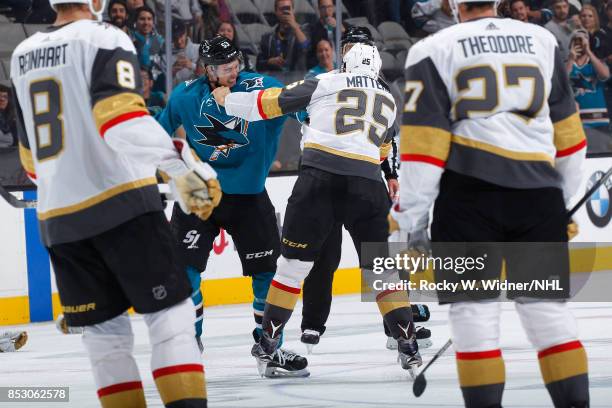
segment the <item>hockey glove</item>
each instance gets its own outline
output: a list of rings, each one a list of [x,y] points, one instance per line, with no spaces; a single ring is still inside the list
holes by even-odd
[[[173,139],[173,143],[180,153],[181,157],[190,171],[182,175],[173,177],[170,181],[169,185],[173,195],[184,212],[188,214],[193,213],[203,220],[208,219],[212,213],[214,209],[220,202],[222,194],[219,182],[216,178],[216,173],[209,165],[198,160],[191,150],[186,142],[180,139]]]

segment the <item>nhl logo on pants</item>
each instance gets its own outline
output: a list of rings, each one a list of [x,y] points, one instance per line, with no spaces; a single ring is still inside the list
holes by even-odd
[[[162,300],[166,298],[167,294],[165,287],[162,285],[152,288],[153,295],[156,300]]]

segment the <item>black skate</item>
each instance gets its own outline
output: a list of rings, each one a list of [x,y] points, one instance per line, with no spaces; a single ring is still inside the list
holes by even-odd
[[[415,334],[419,349],[423,349],[431,347],[433,343],[431,339],[431,331],[423,326],[415,326]],[[386,346],[387,349],[391,350],[395,350],[398,348],[396,340],[392,337],[388,335]]]
[[[402,368],[409,371],[412,379],[416,378],[417,372],[417,368],[422,365],[422,359],[418,350],[418,344],[414,335],[407,339],[402,337],[397,340],[398,348],[398,360]]]
[[[259,342],[253,345],[251,353],[256,359],[259,373],[262,377],[272,378],[287,377],[306,377],[310,375],[309,371],[306,369],[307,365],[307,359],[297,354],[277,347],[279,340],[270,338],[265,331]]]
[[[319,343],[321,334],[319,331],[310,329],[305,329],[302,334],[301,338],[301,342],[305,344],[307,349],[307,354],[311,354],[314,346]]]

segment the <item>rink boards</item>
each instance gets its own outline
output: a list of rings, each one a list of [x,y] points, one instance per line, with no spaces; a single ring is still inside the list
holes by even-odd
[[[40,244],[34,210],[17,210],[0,200],[0,223],[2,230],[0,237],[0,325],[8,325],[51,320],[59,313],[60,306],[52,270],[46,251]],[[206,305],[244,303],[252,300],[250,279],[242,277],[240,264],[230,235],[222,231],[215,241],[207,269],[203,276],[204,301]],[[582,242],[611,242],[596,266],[597,270],[612,270],[612,208],[610,204],[612,193],[612,181],[609,180],[579,211],[574,218],[580,226],[580,233],[576,240]],[[360,285],[357,257],[348,233],[344,230],[340,269],[336,273],[334,281],[334,294],[358,293]],[[268,178],[266,188],[275,207],[280,228],[284,215],[285,207],[295,181],[295,176]],[[580,198],[593,182],[612,166],[612,157],[587,159],[583,182],[575,201]]]

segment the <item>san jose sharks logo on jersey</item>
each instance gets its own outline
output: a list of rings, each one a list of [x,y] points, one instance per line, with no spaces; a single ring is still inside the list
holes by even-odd
[[[253,78],[247,78],[240,82],[241,85],[245,85],[246,89],[246,91],[248,91],[254,88],[263,88],[263,77],[255,77]]]
[[[227,158],[233,149],[238,149],[250,143],[246,136],[248,127],[248,122],[239,118],[233,118],[228,121],[223,122],[208,114],[204,113],[203,116],[210,122],[210,126],[206,126],[194,125],[195,129],[202,135],[202,139],[194,140],[194,142],[199,144],[209,146],[215,148],[209,159],[211,161],[216,161],[221,154]]]

